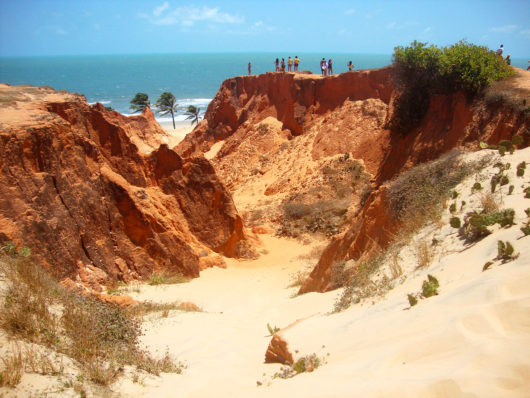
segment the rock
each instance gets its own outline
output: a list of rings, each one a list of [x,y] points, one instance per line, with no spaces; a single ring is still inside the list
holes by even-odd
[[[267,348],[265,356],[265,363],[275,363],[288,364],[290,365],[294,363],[293,356],[289,349],[287,341],[278,333],[273,335],[273,336]]]
[[[210,164],[204,157],[184,159],[156,138],[164,133],[149,109],[139,116],[127,117],[113,111],[106,111],[100,103],[90,107],[82,96],[45,88],[25,86],[16,87],[0,84],[0,232],[14,242],[31,248],[33,257],[60,279],[68,278],[97,292],[109,280],[125,280],[147,277],[154,269],[180,273],[189,277],[197,277],[204,267],[221,264],[222,261],[200,261],[198,254],[206,250],[229,256],[236,256],[250,252],[243,229],[243,224],[230,195]]]

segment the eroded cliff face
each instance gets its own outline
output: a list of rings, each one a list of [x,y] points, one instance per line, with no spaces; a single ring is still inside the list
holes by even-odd
[[[154,271],[179,272],[195,278],[203,268],[225,265],[221,255],[240,256],[247,249],[241,220],[231,198],[209,162],[203,157],[184,159],[160,141],[165,135],[148,108],[143,115],[127,118],[114,111],[106,111],[100,104],[90,107],[81,96],[41,88],[0,85],[0,224],[1,237],[30,247],[34,255],[56,275],[89,285],[96,290],[109,279],[126,281],[147,276]]]
[[[517,134],[524,138],[524,147],[529,143],[529,121],[526,113],[501,104],[486,104],[484,100],[471,100],[461,93],[433,96],[427,114],[419,126],[406,134],[395,134],[384,127],[392,116],[393,87],[390,67],[376,70],[350,72],[325,78],[313,74],[276,73],[232,78],[224,82],[201,123],[175,150],[185,157],[206,152],[220,176],[227,184],[246,219],[251,220],[258,209],[265,221],[276,223],[283,217],[277,205],[316,191],[318,196],[329,200],[330,190],[324,183],[329,176],[329,166],[341,156],[357,159],[372,176],[372,191],[366,199],[366,192],[355,191],[362,185],[354,187],[348,212],[353,215],[350,225],[334,237],[300,292],[325,291],[331,288],[329,267],[336,261],[361,258],[386,245],[398,223],[388,211],[383,184],[401,172],[417,164],[434,159],[454,148],[461,147],[477,150],[480,140],[493,144]],[[346,179],[343,170],[335,169],[334,185]]]

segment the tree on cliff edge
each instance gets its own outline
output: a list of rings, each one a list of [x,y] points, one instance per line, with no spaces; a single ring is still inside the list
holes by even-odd
[[[173,127],[175,130],[175,124],[174,115],[177,110],[177,105],[175,97],[172,93],[168,92],[163,92],[160,96],[156,102],[157,112],[162,116],[169,114],[171,114],[173,123]]]
[[[143,112],[145,108],[150,106],[150,101],[149,103],[148,95],[144,93],[137,93],[134,98],[130,101],[131,106],[130,107],[133,111],[133,113],[139,112]]]

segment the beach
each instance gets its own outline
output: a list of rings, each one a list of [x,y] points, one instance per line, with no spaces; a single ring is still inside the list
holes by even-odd
[[[184,137],[194,129],[195,125],[191,125],[191,123],[187,121],[175,121],[175,128],[173,128],[173,123],[170,121],[159,121],[159,123],[168,135],[164,139],[169,147],[172,148],[185,138]]]

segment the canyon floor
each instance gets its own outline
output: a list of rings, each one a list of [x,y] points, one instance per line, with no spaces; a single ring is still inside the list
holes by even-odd
[[[492,234],[475,243],[466,244],[449,224],[450,212],[446,211],[440,222],[423,228],[399,254],[399,262],[404,274],[390,282],[386,294],[369,297],[339,313],[332,313],[341,290],[296,296],[297,287],[290,287],[298,274],[314,264],[322,241],[299,241],[260,234],[259,259],[243,261],[227,259],[227,269],[214,268],[203,271],[201,277],[185,284],[160,286],[141,285],[127,290],[137,300],[158,302],[191,301],[201,308],[202,312],[171,311],[166,318],[155,313],[145,321],[142,342],[149,351],[162,356],[166,351],[188,365],[183,374],[144,378],[138,382],[123,378],[112,388],[124,396],[139,397],[207,397],[213,393],[220,397],[300,396],[309,397],[527,397],[530,390],[530,246],[520,228],[527,220],[524,210],[529,207],[530,200],[524,198],[523,187],[530,181],[528,175],[522,178],[515,176],[515,166],[524,160],[530,161],[530,148],[501,158],[496,151],[480,151],[466,157],[492,156],[492,164],[477,176],[470,177],[455,189],[459,192],[458,202],[466,201],[465,209],[456,212],[460,216],[479,205],[482,192],[471,193],[471,187],[477,180],[486,186],[497,169],[493,167],[494,159],[513,165],[507,173],[515,188],[511,195],[507,195],[508,186],[502,186],[496,197],[501,207],[516,210],[516,225],[508,228],[495,228]],[[274,375],[281,372],[282,364],[264,364],[264,355],[271,338],[267,325],[278,327],[295,358],[315,354],[322,364],[319,368],[285,379]],[[439,294],[410,307],[406,294],[419,292],[428,274],[434,275],[440,282]],[[432,264],[419,268],[415,245],[422,241],[432,242],[434,237],[439,243],[432,250]],[[506,263],[496,260],[498,240],[512,242],[519,257]],[[493,260],[491,268],[483,272],[483,265]],[[384,265],[378,275],[391,274]]]

